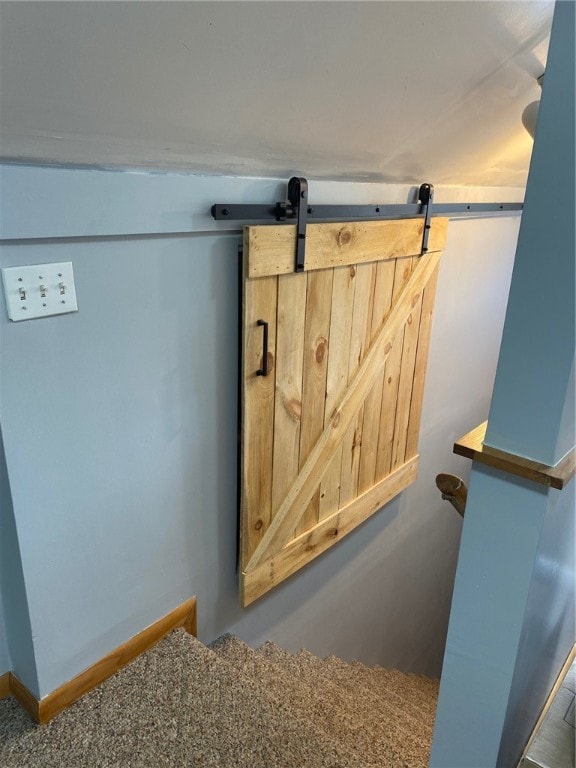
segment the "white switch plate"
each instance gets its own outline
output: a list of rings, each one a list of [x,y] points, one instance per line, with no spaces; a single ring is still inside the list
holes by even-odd
[[[78,311],[72,264],[71,262],[62,262],[19,267],[3,268],[2,274],[9,318],[14,321],[18,321]]]

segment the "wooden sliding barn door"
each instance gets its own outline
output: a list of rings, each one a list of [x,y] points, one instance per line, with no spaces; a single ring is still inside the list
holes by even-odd
[[[417,446],[425,372],[439,256],[446,239],[447,219],[433,219],[428,252],[421,256],[423,219],[308,225],[306,244],[306,272],[294,274],[295,226],[247,226],[244,241],[240,528],[241,602],[246,606],[341,539],[416,479],[418,459]]]

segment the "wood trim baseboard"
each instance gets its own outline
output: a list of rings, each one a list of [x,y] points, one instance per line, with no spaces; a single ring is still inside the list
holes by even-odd
[[[0,699],[4,698],[10,695],[10,672],[7,672],[0,675]]]
[[[10,673],[10,693],[18,702],[22,708],[26,710],[33,720],[35,720],[38,724],[40,721],[40,702],[14,674],[15,673]]]
[[[175,609],[118,647],[106,656],[39,701],[12,672],[9,677],[9,691],[38,724],[46,723],[77,700],[110,677],[142,653],[152,647],[171,631],[177,628],[183,628],[190,634],[197,636],[197,599],[193,597],[183,603]]]

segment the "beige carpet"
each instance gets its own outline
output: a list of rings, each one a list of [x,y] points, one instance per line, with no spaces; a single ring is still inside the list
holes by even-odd
[[[306,652],[291,655],[269,642],[256,652],[234,637],[225,635],[208,648],[179,629],[45,726],[36,726],[11,697],[0,701],[0,767],[7,768],[85,768],[115,766],[130,768],[180,767],[205,768],[426,768],[438,689],[437,681],[359,664],[347,664],[333,657],[322,660]]]

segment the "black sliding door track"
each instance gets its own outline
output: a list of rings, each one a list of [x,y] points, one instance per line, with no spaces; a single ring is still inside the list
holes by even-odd
[[[308,199],[308,183],[305,178],[293,177],[288,181],[287,201],[273,204],[214,204],[210,210],[214,220],[229,221],[242,220],[256,222],[273,221],[277,223],[297,224],[297,232],[295,262],[295,271],[299,272],[305,270],[305,256],[306,224],[312,222],[349,221],[373,221],[402,218],[424,218],[422,253],[426,253],[431,218],[436,216],[455,217],[477,216],[483,214],[500,214],[523,211],[523,203],[433,203],[434,189],[433,185],[425,183],[420,186],[417,203],[378,205],[312,204]]]

